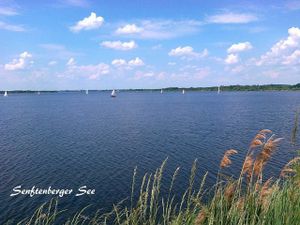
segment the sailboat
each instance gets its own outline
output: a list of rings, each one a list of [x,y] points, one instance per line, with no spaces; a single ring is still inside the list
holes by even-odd
[[[40,91],[38,91],[37,94],[40,95]]]
[[[185,90],[183,88],[182,93],[183,94],[185,94]]]
[[[89,91],[87,89],[85,93],[86,93],[87,96],[89,93]]]
[[[221,90],[220,86],[218,86],[218,94],[220,94]]]
[[[116,97],[116,91],[113,89],[111,93],[111,97]]]
[[[163,89],[161,89],[160,93],[162,94],[163,93]]]
[[[4,97],[7,97],[8,96],[8,92],[6,91],[5,90]]]

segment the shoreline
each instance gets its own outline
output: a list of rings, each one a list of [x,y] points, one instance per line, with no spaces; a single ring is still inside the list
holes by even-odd
[[[294,85],[280,84],[253,85],[234,85],[222,86],[200,87],[176,87],[154,88],[148,88],[142,89],[144,88],[126,89],[115,89],[123,92],[159,92],[162,90],[165,92],[175,92],[184,90],[191,92],[217,92],[219,87],[220,87],[221,92],[239,92],[270,91],[300,91],[300,83]],[[4,94],[5,91],[12,93],[48,93],[69,92],[84,92],[87,90],[90,92],[106,92],[111,91],[114,89],[81,89],[75,90],[67,89],[65,90],[0,90],[0,94]]]

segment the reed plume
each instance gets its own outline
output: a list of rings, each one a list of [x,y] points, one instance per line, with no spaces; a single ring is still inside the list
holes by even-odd
[[[288,162],[281,171],[280,176],[283,177],[288,177],[288,175],[295,173],[296,173],[296,171],[293,167],[293,165],[297,164],[300,160],[300,157],[295,157],[295,158]]]
[[[261,129],[259,133],[264,135],[269,133],[270,135],[272,132],[272,131],[268,129],[263,129],[262,131]]]
[[[265,165],[269,160],[272,154],[273,154],[277,147],[279,142],[283,139],[281,138],[273,139],[273,136],[268,139],[268,140],[263,146],[262,150],[261,151],[256,158],[255,163],[254,161],[254,166],[253,170],[255,175],[257,176],[262,173],[263,168]]]
[[[234,193],[236,189],[236,185],[234,183],[230,183],[230,185],[229,183],[225,189],[224,194],[225,199],[229,202],[231,201],[234,195]]]
[[[232,164],[232,162],[229,157],[229,156],[239,153],[236,150],[232,149],[228,150],[227,150],[224,155],[221,161],[220,166],[222,168],[228,167],[228,166]]]
[[[196,225],[200,225],[203,224],[203,223],[205,220],[207,216],[207,211],[204,207],[198,214],[197,216],[194,224]]]
[[[269,195],[272,191],[272,187],[270,187],[270,186],[272,179],[273,178],[269,178],[263,185],[261,189],[260,194],[261,199],[263,199]]]
[[[254,148],[258,147],[264,144],[263,143],[260,139],[255,139],[251,142],[250,147],[251,149]]]

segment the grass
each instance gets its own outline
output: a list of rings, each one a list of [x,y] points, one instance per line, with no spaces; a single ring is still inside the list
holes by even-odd
[[[204,189],[207,173],[199,184],[195,183],[197,161],[192,165],[188,187],[182,196],[180,201],[176,200],[173,190],[180,169],[176,168],[169,186],[167,195],[161,193],[161,189],[163,174],[167,160],[152,174],[145,174],[140,184],[136,182],[137,168],[134,169],[131,191],[130,206],[125,206],[121,203],[114,205],[112,211],[107,213],[96,212],[93,216],[85,216],[86,208],[77,213],[68,219],[64,215],[65,211],[60,211],[57,200],[53,200],[37,209],[31,217],[17,223],[9,223],[7,224],[42,225],[60,224],[71,225],[95,224],[138,225],[142,224],[149,225],[182,225],[186,224],[201,225],[282,225],[300,225],[300,157],[296,157],[286,164],[277,178],[264,178],[264,168],[280,144],[281,139],[275,137],[269,129],[259,131],[251,142],[242,167],[239,172],[240,176],[236,179],[225,174],[226,170],[232,163],[232,157],[239,152],[232,149],[226,151],[220,165],[216,184],[208,190]],[[139,192],[137,199],[133,197],[135,192]],[[203,201],[204,196],[210,200]]]

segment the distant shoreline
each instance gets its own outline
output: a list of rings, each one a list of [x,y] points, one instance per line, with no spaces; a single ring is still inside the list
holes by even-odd
[[[257,85],[236,85],[220,86],[221,91],[300,91],[300,83],[293,85],[279,84]],[[155,89],[118,89],[116,90],[123,91],[135,91],[139,92],[148,91],[160,91],[162,90],[168,92],[174,92],[183,90],[183,89],[187,91],[216,91],[218,90],[218,86],[212,86],[210,87],[170,87]],[[36,92],[45,93],[69,92],[82,92],[86,90],[84,89],[80,90],[14,90],[8,91],[11,93],[38,93]],[[102,92],[111,91],[111,89],[101,90],[97,90],[89,89],[90,92]],[[4,94],[5,90],[1,90],[0,93]]]

